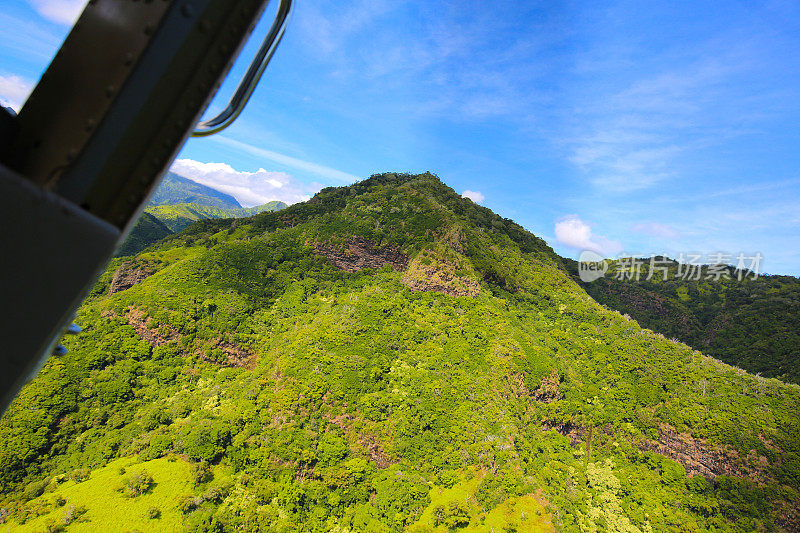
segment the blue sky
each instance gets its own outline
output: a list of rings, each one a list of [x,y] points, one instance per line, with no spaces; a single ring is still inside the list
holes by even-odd
[[[174,168],[183,174],[236,195],[242,203],[250,205],[271,199],[299,201],[324,186],[346,184],[381,171],[435,172],[449,185],[543,237],[561,254],[574,257],[584,248],[607,254],[763,253],[762,271],[800,275],[800,5],[796,2],[505,2],[345,0],[300,0],[285,38],[247,110],[233,127],[217,136],[189,141]],[[82,3],[69,0],[6,0],[0,18],[0,99],[18,107],[68,30],[67,24]]]

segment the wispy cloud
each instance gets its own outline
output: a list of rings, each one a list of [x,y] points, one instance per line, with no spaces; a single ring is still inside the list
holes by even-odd
[[[590,225],[582,220],[578,215],[568,215],[556,221],[554,230],[556,239],[560,243],[577,250],[590,250],[609,257],[622,251],[623,247],[621,243],[617,241],[611,240],[603,236],[594,234]]]
[[[72,25],[78,18],[87,3],[87,0],[29,0],[29,2],[36,10],[39,14],[50,21],[65,25]]]
[[[590,182],[600,189],[610,192],[628,192],[647,188],[673,175],[670,163],[681,150],[678,146],[670,145],[665,146],[651,145],[641,141],[633,141],[632,136],[628,135],[626,140],[603,139],[604,135],[584,139],[575,147],[570,160],[591,175]]]
[[[578,167],[588,182],[597,189],[613,193],[628,193],[650,188],[657,184],[679,180],[696,167],[697,155],[734,137],[754,133],[754,127],[764,116],[774,112],[785,98],[776,99],[757,82],[762,62],[755,59],[764,56],[765,48],[770,46],[765,39],[743,38],[715,38],[689,46],[679,42],[660,52],[625,49],[599,41],[598,47],[608,46],[607,54],[615,59],[602,85],[585,82],[598,79],[595,71],[579,72],[575,97],[578,103],[567,120],[573,133],[564,140],[568,160]],[[647,68],[632,70],[630,64],[646,64]],[[597,52],[592,56],[600,60],[605,54]]]
[[[31,91],[33,86],[32,82],[19,76],[13,75],[4,75],[0,74],[0,105],[11,108],[18,112]]]
[[[63,34],[52,31],[49,24],[43,24],[40,18],[24,18],[17,15],[0,10],[0,40],[2,47],[12,57],[20,58],[37,63],[41,68],[45,67],[57,50],[68,29],[64,28]],[[7,64],[6,68],[16,68]]]
[[[524,22],[524,15],[536,11],[539,18],[544,15],[538,10],[515,3],[487,4],[421,4],[363,0],[352,2],[320,2],[321,7],[309,5],[298,22],[309,60],[324,65],[331,80],[346,86],[357,82],[368,88],[379,86],[383,97],[391,98],[408,117],[445,119],[453,121],[480,121],[500,117],[525,121],[529,114],[526,107],[543,96],[530,90],[530,80],[544,77],[543,68],[519,68],[525,62],[544,65],[544,42],[552,37],[543,29],[534,38]],[[397,23],[410,18],[414,20],[413,25]]]
[[[322,9],[311,3],[304,7],[303,15],[298,22],[306,44],[316,50],[317,54],[326,55],[340,53],[343,47],[352,36],[369,27],[374,20],[386,14],[395,7],[387,0],[359,0],[349,4],[342,2],[323,2]]]
[[[292,168],[308,172],[318,177],[349,184],[359,180],[360,178],[356,176],[336,169],[312,162],[296,158],[265,149],[222,136],[219,135],[211,137],[218,142],[245,152],[257,157]]]
[[[264,204],[270,201],[277,200],[291,204],[307,200],[320,188],[303,185],[290,175],[283,172],[272,172],[261,169],[254,172],[239,171],[227,164],[210,162],[206,163],[188,159],[179,159],[174,162],[171,168],[173,172],[202,184],[232,195],[243,205],[247,207]]]

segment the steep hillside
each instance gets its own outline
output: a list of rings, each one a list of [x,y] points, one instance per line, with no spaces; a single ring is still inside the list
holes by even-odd
[[[286,203],[278,201],[273,201],[250,208],[224,208],[194,203],[185,203],[169,205],[150,206],[146,211],[160,220],[173,232],[179,232],[191,223],[201,220],[227,218],[243,218],[251,216],[267,211],[276,211],[287,207]]]
[[[242,207],[234,197],[207,186],[201,184],[172,172],[167,173],[151,198],[150,205],[168,205],[190,203],[223,208],[238,208]]]
[[[161,220],[149,213],[144,212],[140,217],[125,239],[116,250],[115,256],[124,256],[135,255],[151,244],[160,240],[173,233]]]
[[[349,187],[325,189],[307,202],[245,220],[203,220],[132,258],[113,261],[75,319],[85,331],[64,341],[70,352],[49,361],[0,422],[3,531],[39,531],[68,523],[67,530],[226,531],[560,531],[577,532],[796,531],[800,525],[800,387],[750,375],[655,333],[596,303],[573,281],[562,262],[545,243],[516,224],[464,199],[431,175],[381,174]]]
[[[630,316],[646,327],[687,344],[725,362],[764,376],[800,383],[800,278],[775,275],[742,276],[742,281],[733,267],[727,268],[719,278],[704,265],[688,279],[677,276],[678,262],[671,261],[664,281],[664,271],[657,268],[649,281],[650,258],[642,260],[640,280],[620,279],[612,274],[591,283],[580,284],[597,302]],[[577,281],[577,262],[564,260]]]

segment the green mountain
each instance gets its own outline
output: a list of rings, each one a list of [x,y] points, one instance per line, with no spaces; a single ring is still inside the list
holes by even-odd
[[[243,220],[201,220],[134,257],[112,261],[75,318],[85,331],[63,340],[70,352],[49,361],[0,420],[1,531],[85,531],[435,531],[700,532],[797,531],[800,525],[800,387],[748,374],[653,332],[595,302],[572,278],[560,259],[539,237],[458,195],[431,175],[382,174],[348,187],[324,189],[310,201]]]
[[[174,233],[179,232],[191,223],[201,220],[223,218],[246,218],[265,211],[276,211],[288,207],[284,202],[272,201],[265,204],[249,208],[223,208],[193,204],[182,204],[162,205],[149,207],[144,211],[134,227],[115,253],[115,257],[130,256],[140,252],[150,245]]]
[[[126,238],[117,249],[115,253],[116,256],[126,256],[133,255],[141,251],[151,244],[171,235],[174,232],[164,224],[161,220],[149,213],[143,212]]]
[[[630,316],[643,326],[686,343],[707,354],[755,374],[800,383],[800,279],[790,276],[741,274],[731,266],[711,271],[715,267],[703,266],[692,272],[683,267],[683,277],[678,274],[678,262],[661,258],[645,258],[641,260],[639,280],[611,274],[590,283],[581,283],[582,287],[599,303]],[[577,281],[577,262],[564,260]],[[616,263],[609,263],[610,272],[616,271]],[[650,276],[651,263],[656,267]]]
[[[238,208],[242,207],[234,197],[222,192],[171,172],[167,173],[151,198],[150,205],[168,205],[190,203],[223,208]]]
[[[227,218],[246,218],[267,211],[275,211],[289,207],[286,203],[279,201],[272,201],[261,205],[250,208],[223,208],[193,203],[186,203],[148,207],[146,211],[160,220],[173,232],[179,232],[191,223],[201,220]]]

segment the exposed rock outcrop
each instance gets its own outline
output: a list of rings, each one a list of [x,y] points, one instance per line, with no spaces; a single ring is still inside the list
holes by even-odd
[[[397,271],[402,271],[407,268],[409,257],[401,252],[399,246],[390,246],[376,247],[371,241],[358,237],[351,237],[343,247],[326,243],[317,243],[314,248],[317,254],[328,258],[337,268],[349,272],[356,272],[366,268],[378,269],[387,264]]]
[[[713,447],[687,433],[682,433],[667,425],[662,425],[659,429],[659,437],[657,441],[649,440],[644,440],[639,443],[639,448],[645,451],[653,451],[661,454],[683,465],[688,476],[701,475],[712,480],[718,476],[723,475],[748,478],[758,483],[767,483],[772,480],[765,470],[770,466],[766,458],[754,456],[750,458],[749,465],[745,465],[736,451],[728,447],[723,448]]]
[[[560,377],[557,371],[553,371],[552,373],[542,379],[539,386],[533,395],[537,402],[549,403],[559,399],[562,397],[559,389]]]
[[[203,360],[223,367],[229,367],[246,368],[250,369],[254,368],[257,358],[255,354],[237,345],[221,339],[217,339],[213,344],[209,345],[202,355]]]
[[[126,261],[114,272],[109,289],[109,295],[126,290],[143,281],[148,277],[155,273],[155,269],[146,265],[137,265],[130,261]]]
[[[542,403],[548,403],[560,399],[562,395],[559,389],[560,378],[558,372],[554,371],[542,378],[538,386],[535,391],[531,392],[525,384],[525,380],[523,374],[511,374],[506,377],[507,385],[510,397],[518,398],[528,400],[532,398],[536,401]]]
[[[401,281],[413,291],[430,291],[439,292],[455,296],[464,296],[475,297],[480,291],[480,286],[477,280],[464,276],[458,276],[453,269],[442,263],[427,265],[414,261]]]
[[[355,448],[363,450],[376,465],[380,469],[387,468],[396,462],[384,449],[375,436],[364,433],[355,427],[352,415],[348,414],[342,414],[335,416],[326,413],[322,415],[326,420],[340,428],[345,434],[351,442],[355,444]]]
[[[568,437],[572,446],[576,446],[582,442],[585,431],[581,426],[575,424],[570,421],[562,422],[544,419],[541,423],[541,427],[546,430],[553,430],[564,436]]]
[[[175,331],[169,326],[162,326],[156,329],[151,329],[150,324],[153,318],[148,316],[146,312],[135,307],[130,307],[126,310],[125,317],[128,323],[134,327],[138,335],[153,346],[161,346],[166,344],[171,341],[176,340],[180,337],[179,333]]]

